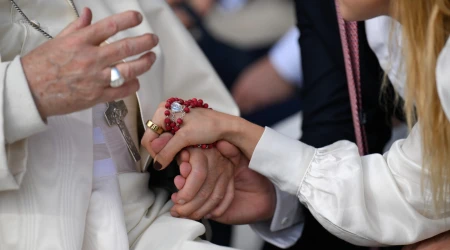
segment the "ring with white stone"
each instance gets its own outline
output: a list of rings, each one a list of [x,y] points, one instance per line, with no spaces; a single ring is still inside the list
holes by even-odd
[[[116,88],[122,86],[125,82],[125,80],[118,69],[115,67],[111,67],[111,80],[110,85],[112,88]]]

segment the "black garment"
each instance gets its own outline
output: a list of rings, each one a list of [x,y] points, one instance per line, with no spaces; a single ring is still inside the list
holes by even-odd
[[[347,140],[355,142],[355,137],[343,55],[334,0],[296,0],[296,8],[298,24],[301,35],[299,41],[302,54],[304,85],[301,95],[303,111],[302,137],[300,141],[315,147],[323,147],[340,140]],[[380,102],[380,90],[383,74],[377,59],[368,44],[366,39],[364,23],[359,23],[358,27],[360,47],[360,68],[362,91],[363,126],[365,126],[370,153],[381,153],[391,134],[390,120],[391,114],[386,113]],[[337,249],[341,250],[354,249],[368,249],[363,247],[354,246],[334,236],[321,226],[310,213],[308,209],[304,207],[305,215],[305,226],[302,236],[292,249]],[[264,250],[279,249],[269,244],[266,244]]]

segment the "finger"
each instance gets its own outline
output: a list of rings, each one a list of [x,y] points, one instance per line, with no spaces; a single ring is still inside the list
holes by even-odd
[[[189,162],[190,158],[190,155],[188,150],[183,150],[178,154],[177,159],[177,161],[178,165],[182,165],[180,164],[184,162]]]
[[[65,36],[81,29],[91,24],[92,20],[92,13],[90,9],[88,8],[83,8],[82,12],[79,18],[74,21],[68,25],[65,29],[58,34],[57,37],[60,37]]]
[[[189,164],[192,168],[189,174],[183,189],[179,191],[178,196],[178,200],[176,203],[182,205],[186,203],[191,201],[195,197],[196,197],[201,188],[205,185],[205,181],[207,180],[208,172],[208,161],[204,154],[191,154],[191,162],[195,162],[195,165]],[[206,200],[209,196],[212,191],[212,187],[209,191],[203,188],[203,195]],[[210,187],[214,184],[209,184]]]
[[[191,164],[180,164],[180,172],[181,176],[187,179],[189,175],[192,170],[192,168]]]
[[[233,164],[235,166],[237,166],[239,164],[241,156],[242,155],[240,150],[237,147],[230,143],[226,141],[218,141],[216,145],[217,150],[225,157],[229,159]]]
[[[150,50],[154,48],[158,43],[159,39],[156,35],[152,34],[146,34],[136,37],[126,38],[107,45],[101,47],[99,52],[103,62],[108,66],[116,63],[117,62],[132,56],[137,55]]]
[[[179,4],[184,0],[166,0],[168,4],[172,6],[173,5]]]
[[[156,60],[156,55],[152,52],[148,52],[137,59],[132,61],[122,63],[115,65],[121,76],[127,81],[136,78],[142,74],[148,71]],[[108,67],[103,70],[103,75],[106,76],[104,80],[105,82],[105,86],[109,88],[111,81],[111,69],[112,68]]]
[[[226,189],[227,191],[228,180],[225,175],[221,175],[215,184],[214,188],[210,196],[206,198],[201,195],[196,196],[192,201],[182,206],[177,209],[177,213],[183,216],[191,219],[198,220],[204,217],[212,212],[222,201],[225,195]]]
[[[222,202],[210,213],[205,216],[207,219],[220,217],[225,213],[232,203],[234,198],[234,181],[235,180],[231,179],[228,184],[225,196]]]
[[[164,133],[162,134],[151,142],[151,149],[155,155],[156,154],[159,153],[161,150],[173,136],[171,133]],[[159,135],[153,131],[149,131],[155,133],[156,137],[157,136]],[[185,161],[186,162],[190,161],[189,160],[189,159]]]
[[[162,170],[166,168],[174,158],[178,152],[179,152],[184,148],[191,145],[192,144],[188,142],[183,135],[182,131],[180,130],[174,136],[158,154],[154,157],[155,161],[156,162],[160,165],[160,169]]]
[[[149,129],[147,129],[144,134],[144,135],[141,140],[141,145],[143,145],[153,158],[157,155],[153,152],[151,143],[156,139],[160,136],[159,135],[153,131]],[[159,107],[155,113],[155,114],[152,119],[152,122],[162,128],[164,128],[163,126],[165,117],[164,116],[164,109],[163,107]]]
[[[89,43],[93,45],[99,45],[106,40],[117,33],[124,30],[134,27],[138,25],[142,22],[143,18],[142,14],[136,11],[128,11],[113,15],[101,20],[95,24],[91,25],[81,32],[79,34],[85,42]]]
[[[185,178],[184,178],[180,175],[176,176],[174,179],[174,183],[177,189],[180,190],[184,187],[186,180]]]
[[[174,204],[176,202],[177,194],[178,193],[174,193],[171,195],[171,199]]]
[[[135,93],[139,90],[139,83],[138,79],[135,78],[125,83],[121,86],[117,88],[107,88],[105,89],[101,98],[102,102],[107,102],[127,97],[128,96]]]

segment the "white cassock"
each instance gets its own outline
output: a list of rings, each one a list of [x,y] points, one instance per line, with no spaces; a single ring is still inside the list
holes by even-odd
[[[27,24],[8,0],[0,0],[0,122],[2,126],[0,137],[2,147],[0,151],[0,249],[84,249],[103,249],[107,250],[124,249],[223,249],[198,239],[205,231],[204,225],[195,221],[173,218],[168,213],[172,203],[168,202],[169,194],[163,190],[148,190],[149,173],[139,173],[138,169],[149,162],[148,154],[141,148],[141,166],[133,162],[126,149],[126,145],[117,127],[108,127],[103,117],[104,104],[73,114],[48,118],[47,124],[43,123],[36,109],[19,58],[47,40],[42,35]],[[152,117],[159,103],[169,97],[176,96],[183,98],[201,97],[217,110],[237,115],[238,110],[232,99],[195,43],[163,0],[74,0],[78,11],[87,6],[93,10],[94,22],[125,10],[136,10],[144,14],[144,22],[137,27],[120,33],[109,39],[109,42],[150,32],[159,35],[160,43],[154,50],[158,58],[151,70],[139,78],[141,85],[138,95],[126,99],[129,111],[126,122],[137,145],[137,128],[144,123],[137,122],[139,110],[143,121]],[[15,0],[29,18],[38,22],[45,31],[54,36],[76,18],[66,0]]]

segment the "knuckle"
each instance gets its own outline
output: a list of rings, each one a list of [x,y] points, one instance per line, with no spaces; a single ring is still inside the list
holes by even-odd
[[[110,34],[111,33],[115,34],[119,31],[119,27],[116,21],[112,20],[108,20],[110,21],[107,21],[106,27]]]
[[[129,64],[124,64],[122,68],[121,67],[120,72],[125,79],[129,79],[133,77],[131,77],[132,70]]]
[[[195,193],[191,190],[184,192],[179,192],[178,196],[180,200],[181,199],[186,201],[190,201],[195,197]]]
[[[180,216],[181,217],[188,217],[190,214],[186,211],[182,209],[176,209],[176,211]]]
[[[134,47],[130,39],[127,39],[120,43],[119,44],[119,48],[118,48],[121,53],[128,56],[133,54],[134,50]]]
[[[195,212],[191,214],[190,219],[195,220],[199,220],[203,218],[202,214],[198,212]]]
[[[110,70],[103,70],[98,72],[98,76],[97,76],[101,81],[103,86],[103,83],[109,83],[111,78],[111,74]]]
[[[211,213],[212,217],[217,217],[215,218],[219,217],[223,217],[221,216],[223,215],[225,211],[219,210],[221,211],[215,211]]]
[[[141,145],[148,151],[150,145],[150,141],[146,138],[145,133],[143,137],[141,140]]]
[[[206,179],[207,175],[207,170],[203,168],[198,168],[198,167],[193,169],[191,174],[193,175],[194,179],[196,179],[198,181]]]
[[[68,36],[64,41],[65,46],[70,47],[75,47],[79,45],[81,41],[81,39],[77,36]]]
[[[213,194],[210,198],[210,200],[214,202],[214,203],[218,203],[222,201],[224,197],[223,195],[219,194]]]
[[[198,196],[201,200],[207,200],[209,198],[210,194],[210,192],[208,190],[204,189],[203,189],[199,191]]]

